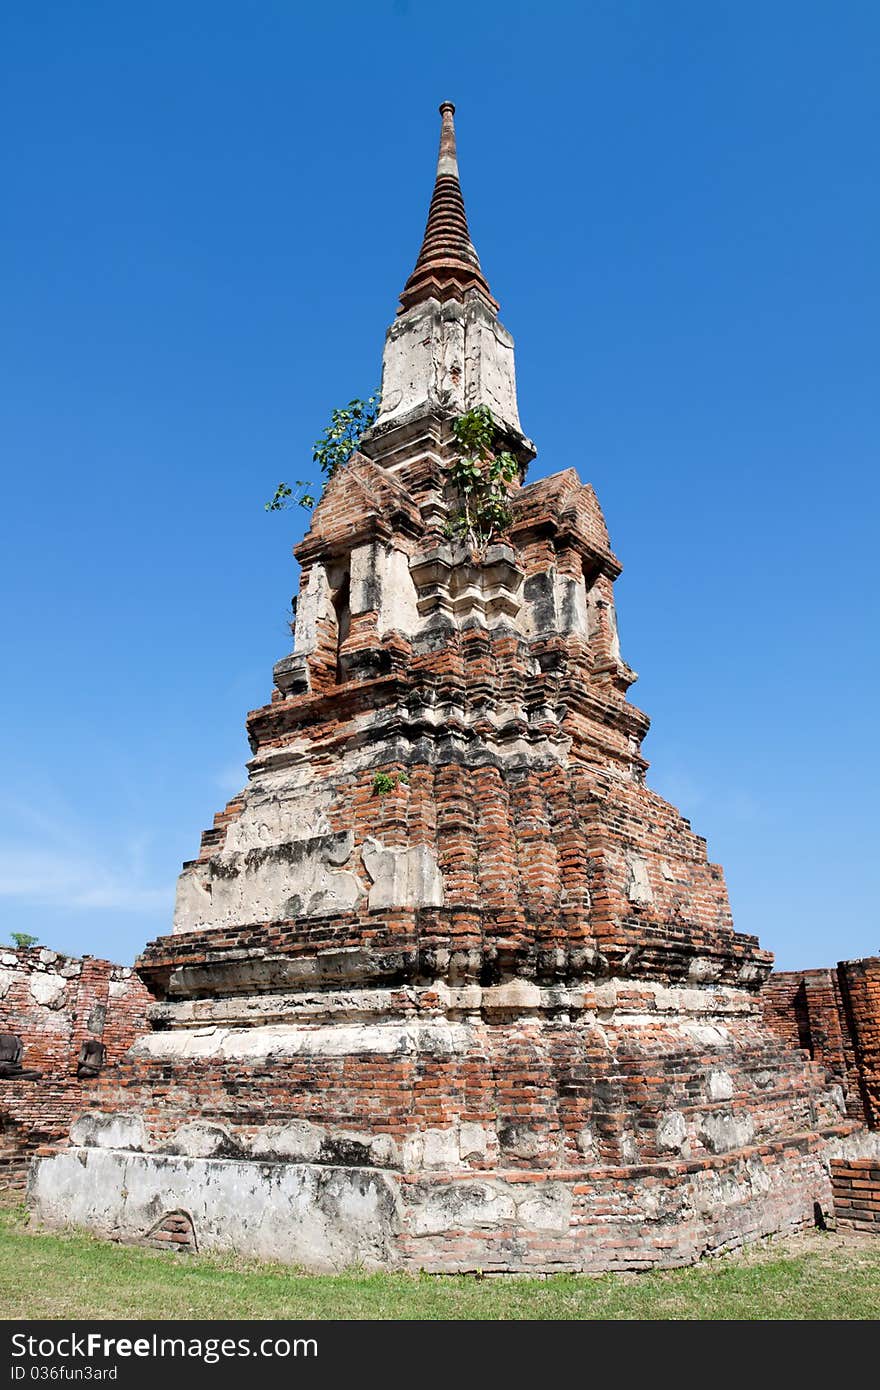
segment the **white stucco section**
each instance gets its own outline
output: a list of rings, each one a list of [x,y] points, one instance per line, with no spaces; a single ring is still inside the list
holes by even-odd
[[[653,894],[647,864],[644,858],[633,852],[627,851],[624,856],[627,874],[627,895],[631,903],[647,906],[653,903]]]
[[[225,843],[225,853],[231,855],[331,834],[331,827],[328,814],[333,794],[328,787],[315,783],[308,767],[303,766],[262,772],[252,780],[245,794],[245,804],[242,812],[228,827]]]
[[[66,996],[66,981],[62,976],[54,972],[48,971],[44,973],[34,973],[29,980],[29,990],[33,998],[38,1004],[51,1009],[61,1006]]]
[[[524,587],[524,601],[520,624],[529,636],[551,632],[580,635],[587,639],[592,631],[587,591],[583,576],[575,577],[559,572],[554,565],[547,569],[531,576]]]
[[[379,635],[383,637],[394,630],[406,635],[413,635],[422,627],[422,620],[418,609],[417,592],[410,570],[410,557],[399,549],[393,548],[385,552],[379,612]]]
[[[349,600],[350,610],[353,615],[371,611],[378,608],[384,568],[384,548],[374,542],[353,548],[350,554],[350,583]]]
[[[362,852],[364,867],[372,882],[369,894],[369,905],[371,910],[407,907],[443,906],[443,881],[434,849],[426,845],[387,847],[372,838],[365,841]]]
[[[173,929],[175,933],[351,910],[364,895],[365,888],[355,871],[335,866],[337,860],[350,857],[353,838],[349,835],[320,836],[238,854],[222,853],[209,860],[198,862],[186,868],[179,878]]]
[[[189,1058],[256,1061],[270,1058],[275,1060],[303,1056],[325,1057],[358,1056],[365,1054],[394,1055],[413,1053],[440,1056],[462,1055],[466,1050],[469,1036],[464,1025],[443,1020],[429,1022],[345,1023],[311,1026],[300,1026],[285,1024],[239,1028],[215,1026],[157,1032],[143,1035],[136,1040],[129,1055],[139,1060],[178,1061]]]
[[[307,584],[301,587],[298,596],[295,629],[295,649],[297,653],[306,654],[311,652],[315,649],[317,638],[317,626],[319,621],[331,608],[331,593],[326,571],[321,563],[316,563],[310,571]]]
[[[375,1268],[393,1263],[392,1243],[400,1222],[398,1189],[389,1176],[374,1169],[321,1167],[304,1164],[245,1162],[183,1156],[159,1156],[96,1148],[79,1148],[56,1154],[50,1163],[39,1160],[32,1171],[29,1194],[37,1219],[51,1227],[83,1226],[104,1235],[130,1240],[143,1239],[169,1209],[186,1210],[197,1232],[200,1249],[229,1249],[263,1259],[282,1260],[322,1272],[354,1265]]]
[[[369,885],[358,876],[353,858],[354,840],[351,832],[333,834],[328,814],[333,795],[330,786],[315,783],[307,765],[258,770],[245,790],[243,811],[229,823],[222,847],[210,859],[194,861],[179,876],[173,929],[175,933],[351,909],[365,894]]]
[[[516,429],[520,429],[515,384],[514,347],[512,338],[496,319],[484,313],[470,318],[465,337],[465,392],[466,410],[477,404],[488,404],[495,419],[502,421]]]
[[[440,406],[460,413],[479,404],[488,404],[496,420],[521,434],[521,427],[517,408],[513,338],[480,300],[438,302],[431,299],[403,313],[388,330],[383,359],[382,401],[379,420],[384,425],[421,407]]]

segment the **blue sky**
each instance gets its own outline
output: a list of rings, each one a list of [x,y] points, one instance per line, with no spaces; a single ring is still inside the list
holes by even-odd
[[[679,805],[725,868],[738,929],[756,933],[789,969],[877,952],[878,409],[880,10],[874,3],[422,3],[307,6],[290,3],[60,4],[7,0],[0,22],[3,324],[0,351],[5,676],[0,687],[0,936],[21,929],[56,947],[130,961],[147,940],[169,929],[175,875],[214,813],[244,780],[244,713],[269,697],[272,662],[290,648],[285,625],[304,513],[269,517],[262,508],[280,478],[308,477],[311,446],[333,406],[378,384],[383,336],[419,246],[432,183],[440,100],[455,100],[463,185],[474,241],[517,348],[521,420],[540,448],[533,477],[574,465],[596,488],[626,572],[616,587],[624,655],[642,675],[631,695],[654,719],[645,747],[651,785]]]

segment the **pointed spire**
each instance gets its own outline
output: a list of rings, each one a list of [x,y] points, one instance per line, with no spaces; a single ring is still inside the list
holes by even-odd
[[[415,267],[402,292],[400,313],[432,297],[442,302],[450,299],[463,300],[467,291],[474,290],[496,311],[498,304],[492,297],[470,237],[459,178],[453,117],[455,108],[450,101],[440,105],[441,129],[437,174],[423,242]]]

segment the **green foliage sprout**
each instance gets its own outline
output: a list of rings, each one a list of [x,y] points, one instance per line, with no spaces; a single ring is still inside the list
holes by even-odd
[[[499,431],[488,405],[479,405],[458,417],[453,424],[453,433],[460,452],[450,467],[450,476],[456,487],[461,505],[447,524],[447,535],[470,542],[476,549],[481,549],[504,532],[511,523],[512,515],[509,504],[509,488],[519,475],[519,465],[512,452],[497,449]]]
[[[278,511],[288,509],[296,505],[300,505],[307,509],[311,509],[315,503],[315,496],[311,490],[312,484],[302,481],[297,481],[292,488],[284,482],[280,482],[271,500],[265,504],[265,511]]]
[[[407,772],[403,771],[393,776],[379,771],[374,775],[373,786],[373,795],[384,796],[400,785],[408,785],[409,779]]]
[[[334,410],[321,438],[314,443],[312,460],[317,463],[326,481],[330,480],[348,461],[357,448],[364,433],[375,421],[378,415],[381,394],[377,389],[365,401],[358,398],[351,400],[348,405]],[[284,482],[280,482],[272,499],[265,506],[265,511],[281,511],[297,505],[310,509],[316,504],[316,496],[312,482],[297,481],[292,488]]]
[[[10,937],[16,948],[25,949],[38,944],[38,937],[24,932],[11,932]]]

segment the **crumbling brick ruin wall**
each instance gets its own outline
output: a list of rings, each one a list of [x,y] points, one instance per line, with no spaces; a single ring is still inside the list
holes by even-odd
[[[0,1108],[0,1192],[13,1188],[20,1188],[25,1182],[28,1159],[20,1143],[18,1129]]]
[[[806,1050],[812,1060],[820,1062],[844,1090],[848,1115],[865,1121],[872,1129],[880,1129],[880,958],[874,957],[839,963],[836,968],[772,973],[762,993],[765,1023],[788,1045]]]
[[[880,1159],[832,1160],[830,1164],[835,1216],[838,1227],[843,1227],[873,1235],[880,1235]]]
[[[841,962],[837,968],[848,1031],[852,1041],[852,1051],[866,1122],[872,1129],[880,1129],[880,957],[871,957],[860,960]]]
[[[83,1043],[94,1039],[106,1048],[105,1066],[118,1062],[138,1035],[148,1027],[146,1008],[152,997],[131,968],[88,956],[77,959],[40,946],[24,949],[0,948],[0,1032],[18,1035],[23,1045],[22,1068],[40,1075],[21,1079],[0,1077],[0,1151],[12,1162],[14,1155],[66,1134],[73,1116],[81,1109],[93,1078],[79,1078],[77,1072]]]

